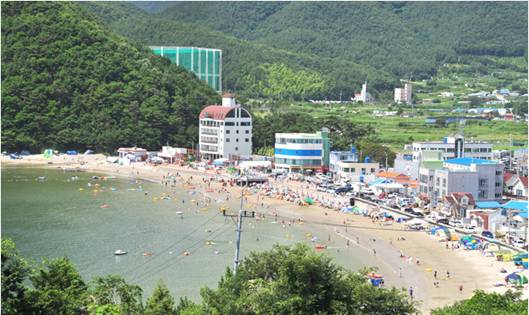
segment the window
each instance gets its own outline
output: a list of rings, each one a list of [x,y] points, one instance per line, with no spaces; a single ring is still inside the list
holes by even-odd
[[[502,195],[498,193],[496,193],[495,196],[495,198],[501,198]]]
[[[249,138],[245,138],[245,142],[249,142]]]
[[[238,151],[238,147],[235,147],[235,151]]]
[[[362,175],[365,175],[366,171],[366,168],[361,168],[361,171]]]
[[[239,138],[236,138],[236,142],[239,142]]]
[[[230,130],[226,130],[226,134],[230,134]]]
[[[516,192],[516,196],[523,196],[523,190],[519,189],[517,189]]]
[[[371,168],[370,171],[371,173],[375,173],[375,168]]]
[[[446,187],[446,182],[447,184],[446,178],[443,178],[442,181],[443,187]]]
[[[351,168],[351,173],[355,173],[356,171],[356,169],[355,168]]]
[[[245,130],[245,134],[249,134],[249,130]]]
[[[236,134],[239,134],[239,130],[236,130]]]
[[[230,142],[230,138],[226,138],[226,142]]]
[[[251,122],[241,122],[240,125],[243,126],[251,126]]]
[[[234,126],[235,125],[234,122],[225,122],[225,126]]]
[[[486,194],[486,191],[484,190],[480,190],[479,193],[479,198],[485,198]]]

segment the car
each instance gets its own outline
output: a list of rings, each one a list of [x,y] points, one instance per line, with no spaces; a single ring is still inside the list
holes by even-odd
[[[486,231],[482,231],[481,236],[493,239],[494,238],[494,234],[492,232],[485,230]]]
[[[349,187],[345,186],[347,187],[341,187],[336,189],[335,192],[337,194],[346,193],[351,191],[352,189],[353,188]]]
[[[442,219],[439,219],[435,222],[437,223],[449,225],[449,219],[445,218],[440,218]]]
[[[468,233],[472,233],[475,232],[475,227],[470,225],[464,225],[463,228],[464,231]]]
[[[525,248],[526,244],[523,239],[518,239],[512,242],[513,247],[514,246],[520,248]]]

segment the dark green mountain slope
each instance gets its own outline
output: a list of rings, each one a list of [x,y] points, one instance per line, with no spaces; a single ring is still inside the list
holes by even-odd
[[[528,4],[524,2],[335,2],[213,2],[183,2],[160,13],[163,17],[207,27],[244,39],[295,52],[303,52],[333,58],[347,59],[391,72],[399,76],[411,76],[426,77],[434,72],[438,65],[462,55],[479,55],[516,56],[527,55],[527,22]]]
[[[92,16],[76,3],[54,2],[2,2],[2,144],[4,150],[28,149],[37,151],[47,147],[81,149],[89,148],[110,151],[119,146],[136,145],[156,150],[167,141],[174,145],[189,145],[198,136],[196,118],[203,105],[219,101],[218,95],[205,84],[186,71],[170,64],[167,60],[154,56],[144,49],[135,46],[101,26]]]
[[[286,65],[292,71],[304,74],[308,73],[320,77],[326,86],[323,92],[317,91],[311,92],[308,87],[305,91],[305,97],[338,97],[341,91],[344,98],[353,94],[354,90],[358,91],[362,82],[367,79],[374,90],[386,90],[396,85],[397,81],[394,76],[384,71],[377,70],[371,67],[358,65],[350,60],[323,57],[312,54],[286,51],[240,39],[207,29],[197,24],[184,23],[161,18],[155,15],[147,14],[129,3],[103,2],[84,2],[84,6],[97,15],[115,32],[131,39],[144,46],[155,45],[193,46],[219,48],[223,49],[223,85],[226,89],[253,97],[266,93],[265,88],[259,87],[259,82],[263,82],[263,68],[267,65]],[[300,98],[302,93],[297,93],[293,97]]]

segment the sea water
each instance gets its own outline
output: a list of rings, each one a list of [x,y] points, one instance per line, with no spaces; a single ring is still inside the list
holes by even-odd
[[[235,248],[236,224],[233,218],[223,216],[219,209],[221,201],[213,199],[209,205],[205,205],[203,193],[186,189],[179,185],[174,188],[139,180],[123,178],[93,179],[105,175],[79,172],[67,172],[51,169],[3,167],[2,172],[2,211],[1,216],[2,238],[12,238],[23,256],[39,263],[43,260],[66,256],[73,262],[87,282],[94,277],[112,274],[123,276],[129,283],[141,285],[145,297],[150,295],[157,281],[163,280],[176,298],[185,296],[198,301],[200,289],[205,286],[214,288],[228,267],[232,268]],[[330,246],[324,252],[331,255],[336,262],[352,270],[365,266],[377,266],[376,260],[360,248],[346,247],[345,240],[334,235],[329,243],[327,237],[333,231],[316,225],[283,224],[267,217],[265,221],[248,218],[243,219],[241,246],[241,259],[253,251],[269,250],[274,244],[291,245],[299,242],[314,246],[310,239],[316,236]],[[115,256],[114,252],[119,249],[127,251],[127,255]],[[227,212],[236,213],[235,205]]]

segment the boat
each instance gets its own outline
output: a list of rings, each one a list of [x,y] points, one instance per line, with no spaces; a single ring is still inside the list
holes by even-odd
[[[127,252],[123,250],[119,249],[117,250],[116,250],[114,254],[118,256],[127,254]]]
[[[326,245],[322,244],[316,244],[315,247],[315,249],[320,249],[318,250],[326,249],[327,247]]]
[[[176,214],[179,215],[183,215],[183,211],[176,211]]]

